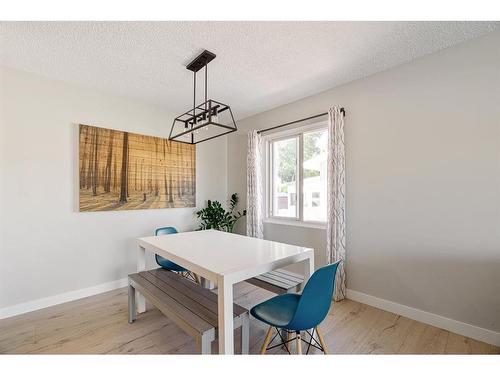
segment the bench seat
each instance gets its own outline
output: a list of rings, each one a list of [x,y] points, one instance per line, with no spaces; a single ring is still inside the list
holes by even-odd
[[[255,277],[247,280],[246,281],[251,284],[262,288],[274,293],[279,294],[283,294],[291,292],[297,292],[301,290],[304,280],[303,276],[283,269],[278,269]]]
[[[164,269],[155,269],[129,275],[129,322],[132,323],[136,318],[135,291],[139,292],[149,302],[156,307],[184,331],[195,339],[200,353],[205,354],[211,354],[211,344],[217,337],[218,315],[217,305],[218,301],[216,294],[174,273]],[[234,329],[241,327],[242,353],[248,355],[249,345],[249,311],[237,304],[233,305]]]

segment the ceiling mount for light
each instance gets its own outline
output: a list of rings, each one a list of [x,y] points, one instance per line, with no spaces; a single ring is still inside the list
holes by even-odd
[[[190,144],[195,144],[233,132],[237,130],[236,124],[230,106],[211,99],[207,99],[207,84],[208,72],[207,65],[217,56],[211,52],[206,50],[187,65],[187,69],[193,72],[194,81],[193,107],[189,110],[174,119],[170,133],[169,140],[177,141]],[[205,67],[205,99],[203,103],[196,105],[196,73]]]

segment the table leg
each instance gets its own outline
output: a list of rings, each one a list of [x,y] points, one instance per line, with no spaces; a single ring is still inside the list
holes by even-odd
[[[310,277],[314,272],[314,254],[310,254],[312,255],[304,261],[304,281],[302,285],[302,290],[305,286],[305,285]],[[315,339],[318,340],[318,339],[317,335],[315,331],[309,330],[309,333],[312,334]],[[299,342],[297,342],[298,346]]]
[[[224,277],[218,277],[218,330],[219,350],[219,354],[234,354],[234,340],[233,317],[233,284],[224,279]]]
[[[145,248],[139,246],[138,252],[137,265],[137,272],[140,272],[145,270],[146,269],[146,265]],[[137,312],[142,313],[146,311],[146,305],[145,298],[140,293],[136,291],[136,298]]]
[[[241,354],[249,354],[249,315],[247,312],[246,314],[242,316],[241,338]]]
[[[302,286],[302,290],[305,285],[310,277],[314,272],[314,254],[311,254],[308,258],[304,260],[304,282]]]

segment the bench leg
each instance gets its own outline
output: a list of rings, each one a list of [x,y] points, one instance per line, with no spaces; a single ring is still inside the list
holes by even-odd
[[[202,335],[201,339],[197,341],[199,348],[199,352],[204,355],[207,354],[211,354],[211,345],[213,340],[212,339],[208,334],[204,334],[206,335]]]
[[[146,269],[146,259],[145,248],[139,246],[138,256],[137,261],[137,272],[145,271]],[[137,292],[136,294],[137,306],[137,312],[142,313],[146,312],[146,302],[144,296]]]
[[[210,290],[215,289],[215,284],[211,281],[207,279],[200,276],[199,275],[200,280],[200,284],[203,288],[210,289]]]
[[[245,355],[245,354],[249,354],[249,314],[247,313],[241,317],[242,321],[241,332],[241,353]]]
[[[135,288],[131,285],[129,283],[128,288],[128,307],[129,319],[129,323],[133,323],[136,319],[136,307]]]

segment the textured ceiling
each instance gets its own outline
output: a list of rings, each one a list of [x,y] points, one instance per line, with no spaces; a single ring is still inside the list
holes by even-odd
[[[192,102],[192,74],[183,67],[204,48],[217,54],[217,58],[209,65],[209,97],[231,105],[236,118],[240,119],[380,71],[491,31],[500,26],[499,22],[0,22],[0,64],[116,94],[136,98],[159,105],[176,114],[188,110]]]

